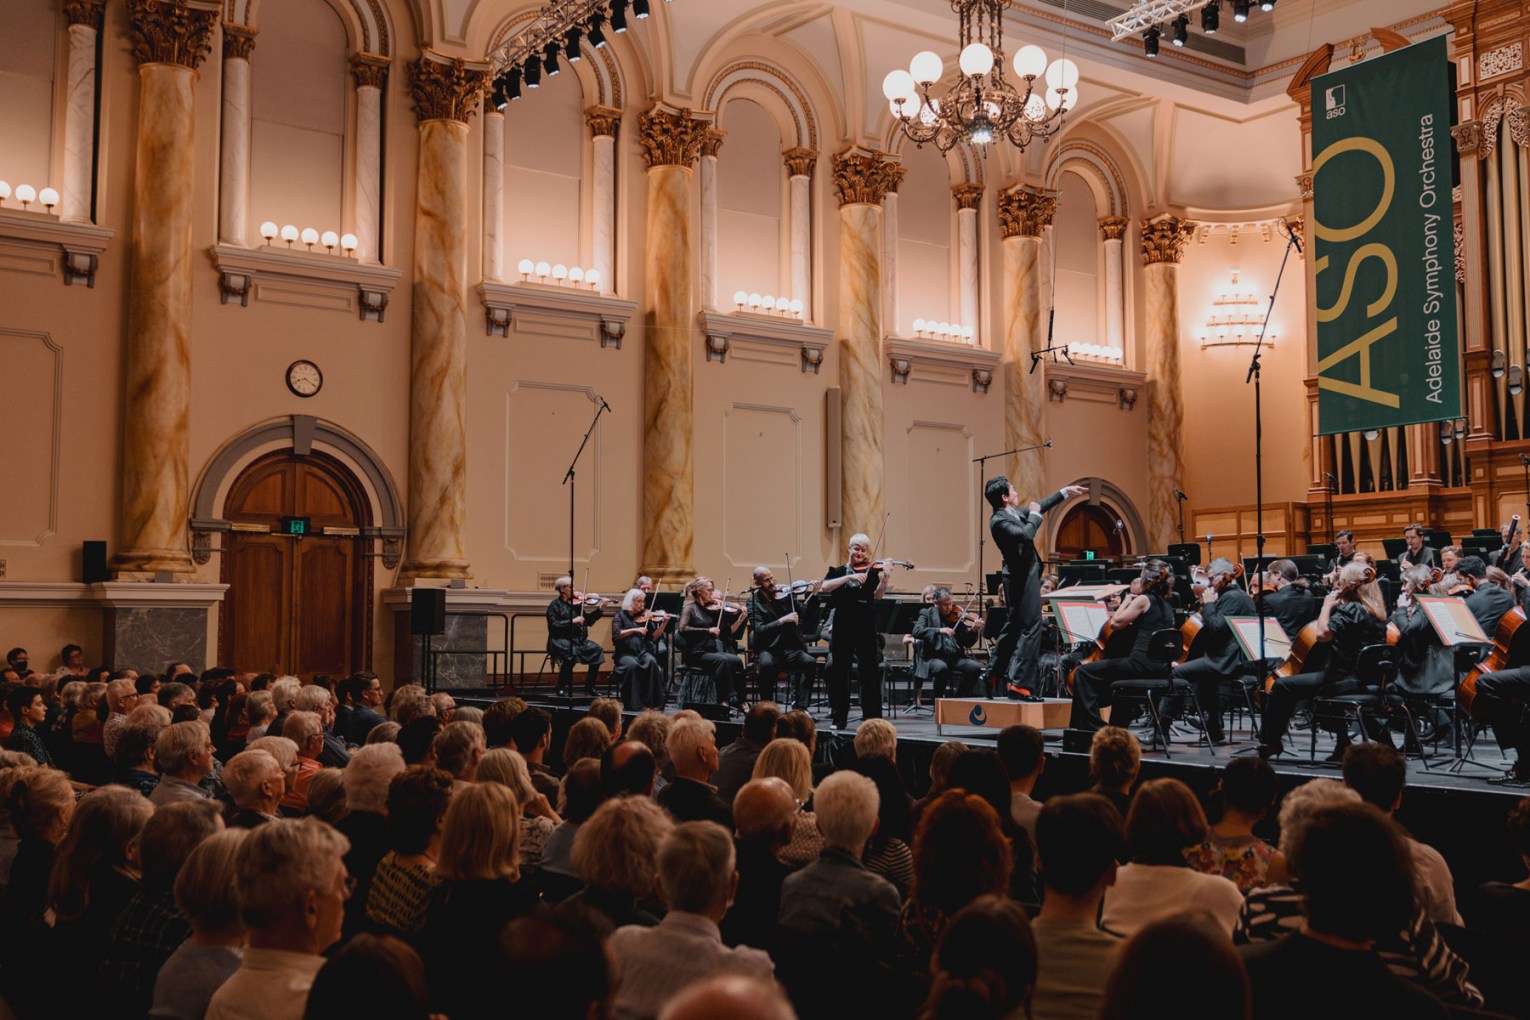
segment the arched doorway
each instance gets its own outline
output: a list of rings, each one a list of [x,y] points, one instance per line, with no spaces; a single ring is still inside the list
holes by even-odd
[[[234,529],[224,535],[221,579],[230,586],[220,609],[220,661],[245,669],[293,674],[307,678],[318,672],[341,676],[370,666],[371,561],[360,536],[371,523],[370,505],[357,478],[336,459],[315,451],[303,456],[284,449],[255,459],[234,480],[225,502],[224,517]],[[308,517],[307,533],[297,537],[280,532],[283,517]]]
[[[1095,559],[1112,559],[1121,557],[1126,551],[1126,539],[1124,531],[1117,529],[1117,518],[1108,507],[1082,502],[1068,509],[1059,525],[1053,547],[1055,556],[1064,561],[1084,559],[1091,550]]]

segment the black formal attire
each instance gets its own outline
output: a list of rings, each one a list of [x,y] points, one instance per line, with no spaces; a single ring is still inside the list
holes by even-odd
[[[506,1013],[505,1003],[482,993],[481,983],[500,966],[499,934],[510,921],[534,912],[540,899],[532,881],[524,877],[514,883],[505,879],[444,881],[432,891],[419,944],[430,991],[432,1012],[440,1012],[456,1020],[473,1020],[503,1017]]]
[[[654,798],[679,822],[696,821],[712,821],[724,826],[731,832],[733,828],[732,809],[718,794],[715,788],[706,783],[676,775]]]
[[[761,700],[773,700],[776,674],[784,669],[789,677],[791,709],[805,709],[817,660],[806,648],[799,622],[782,620],[796,611],[793,598],[776,599],[773,589],[757,589],[751,596],[749,604],[750,646],[755,656]]]
[[[833,590],[827,595],[834,614],[830,642],[830,657],[826,673],[832,724],[841,729],[847,726],[850,696],[849,678],[853,662],[857,671],[863,719],[881,718],[881,672],[879,640],[876,630],[876,593],[880,583],[880,571],[868,569],[865,584],[849,582]],[[831,566],[826,573],[826,582],[860,572],[848,564]]]
[[[767,842],[758,839],[746,840],[735,838],[738,884],[732,905],[719,925],[723,942],[730,946],[746,945],[769,951],[776,946],[783,883],[792,870],[775,856]]]
[[[1310,590],[1303,586],[1292,583],[1284,585],[1278,591],[1261,593],[1260,597],[1267,617],[1272,617],[1277,621],[1288,638],[1294,641],[1302,628],[1317,618],[1318,612],[1317,602]]]
[[[1445,1019],[1450,1015],[1445,1006],[1430,993],[1391,972],[1380,956],[1371,951],[1341,949],[1297,932],[1278,939],[1239,947],[1248,975],[1252,995],[1254,1020],[1269,1020],[1302,1017],[1311,1020],[1346,1020],[1361,1016],[1409,1017],[1413,1020]]]
[[[1133,623],[1136,629],[1131,651],[1123,658],[1105,658],[1079,666],[1074,674],[1073,704],[1070,721],[1070,728],[1097,731],[1105,726],[1098,709],[1111,701],[1111,687],[1116,681],[1164,676],[1168,670],[1169,662],[1154,659],[1150,654],[1152,638],[1156,632],[1174,627],[1174,611],[1167,600],[1155,591],[1147,593],[1148,607]],[[1130,718],[1113,718],[1112,725],[1129,726]]]
[[[989,526],[992,538],[1003,559],[1003,579],[1008,614],[1004,627],[992,648],[986,676],[992,689],[1002,685],[1010,674],[1011,658],[1016,657],[1014,673],[1018,686],[1033,692],[1039,685],[1039,660],[1042,615],[1040,592],[1041,562],[1034,545],[1035,536],[1042,523],[1042,514],[1062,503],[1065,497],[1059,490],[1040,500],[1041,513],[1032,513],[1026,508],[1001,508],[991,515]]]
[[[1396,562],[1401,569],[1411,566],[1421,566],[1433,568],[1437,565],[1436,551],[1428,545],[1423,545],[1416,554],[1406,549],[1396,557]]]
[[[573,674],[576,663],[589,666],[584,693],[594,695],[600,667],[605,662],[605,655],[599,644],[588,638],[588,626],[600,617],[602,612],[599,607],[588,607],[569,602],[560,597],[550,603],[546,612],[548,632],[547,654],[561,662],[557,689],[562,694],[572,694]],[[583,616],[584,623],[575,624],[575,619]]]
[[[664,700],[664,673],[658,661],[654,633],[660,624],[656,622],[638,622],[628,610],[619,610],[614,617],[612,629],[616,671],[620,684],[624,706],[631,709],[662,708]],[[639,627],[643,632],[619,636],[621,632]]]
[[[1400,654],[1399,673],[1396,684],[1399,689],[1410,694],[1433,695],[1452,690],[1455,680],[1454,649],[1443,644],[1424,610],[1414,601],[1405,606],[1400,605],[1391,615],[1389,621],[1399,632],[1398,649]]]
[[[706,671],[713,681],[718,704],[738,704],[742,698],[744,665],[738,650],[736,624],[740,619],[739,614],[708,609],[693,601],[685,606],[680,622],[684,665]],[[714,626],[720,630],[718,636],[708,633]]]
[[[1517,543],[1512,545],[1504,545],[1486,557],[1486,561],[1489,566],[1495,566],[1511,574],[1520,569],[1522,565],[1521,549],[1522,543]]]
[[[1253,599],[1242,589],[1230,585],[1200,610],[1202,625],[1199,637],[1205,651],[1202,655],[1174,667],[1171,675],[1193,685],[1205,720],[1207,738],[1214,742],[1224,739],[1221,715],[1221,684],[1235,680],[1249,671],[1249,661],[1226,618],[1257,615]]]
[[[352,745],[360,746],[365,744],[370,732],[377,726],[387,721],[385,717],[367,705],[361,705],[353,708],[348,719],[347,738]]]
[[[1497,585],[1482,581],[1465,599],[1468,608],[1490,642],[1493,639],[1499,623],[1505,615],[1515,607],[1516,601],[1514,595]]]
[[[1267,702],[1260,744],[1273,748],[1279,747],[1299,701],[1319,696],[1333,696],[1356,691],[1360,686],[1354,675],[1361,650],[1367,645],[1384,642],[1386,621],[1375,618],[1359,601],[1345,601],[1334,606],[1329,615],[1329,627],[1333,635],[1329,645],[1329,657],[1325,669],[1276,680]]]
[[[982,666],[968,654],[980,636],[980,628],[959,622],[953,625],[946,622],[937,605],[932,604],[922,608],[912,634],[920,645],[921,657],[914,679],[916,696],[923,679],[931,679],[935,698],[945,697],[950,676],[956,674],[956,696],[968,696],[977,688]],[[955,632],[949,635],[942,632],[950,626]]]

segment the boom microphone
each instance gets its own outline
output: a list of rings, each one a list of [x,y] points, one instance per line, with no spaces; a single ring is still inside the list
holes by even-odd
[[[1175,487],[1174,492],[1176,496],[1179,500],[1183,501],[1188,499],[1187,495],[1184,492]]]
[[[1282,222],[1285,227],[1288,237],[1294,245],[1299,254],[1304,253],[1303,243],[1299,232],[1292,228],[1288,221],[1282,216]]]

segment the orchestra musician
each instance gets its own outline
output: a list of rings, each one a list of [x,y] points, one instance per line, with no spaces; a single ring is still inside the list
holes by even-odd
[[[755,568],[753,578],[755,587],[748,605],[751,648],[755,654],[761,700],[773,700],[776,674],[783,668],[788,674],[792,710],[806,710],[816,658],[807,650],[794,595],[787,587],[778,588],[771,569],[762,565]],[[816,582],[809,591],[816,590]]]
[[[977,686],[982,665],[966,654],[979,640],[983,626],[980,618],[957,604],[948,588],[936,588],[933,603],[922,609],[912,632],[920,644],[924,674],[931,680],[935,699],[945,697],[949,674],[956,674],[956,696],[969,696]],[[924,677],[917,674],[914,681],[916,699]]]
[[[1456,564],[1464,554],[1462,548],[1456,545],[1449,545],[1439,550],[1440,569],[1447,573],[1453,572]],[[1512,562],[1517,566],[1518,560],[1517,556]]]
[[[1408,567],[1401,572],[1402,592],[1389,622],[1398,632],[1398,646],[1400,654],[1398,688],[1411,694],[1436,695],[1452,689],[1455,682],[1454,651],[1444,645],[1417,600],[1417,596],[1430,594],[1436,579],[1432,570],[1424,567]]]
[[[849,679],[853,663],[857,671],[863,719],[881,718],[881,689],[879,641],[875,628],[875,602],[885,594],[889,581],[888,572],[872,561],[870,537],[858,532],[849,539],[847,564],[830,566],[819,590],[829,597],[834,616],[830,637],[830,657],[826,675],[833,727],[842,729],[847,726],[849,707]]]
[[[1294,639],[1303,627],[1317,617],[1317,605],[1309,586],[1303,581],[1295,563],[1288,558],[1272,561],[1265,575],[1265,585],[1257,597],[1263,605],[1265,614],[1277,621],[1288,638]]]
[[[670,638],[665,634],[655,635],[655,645],[654,654],[663,674],[667,678],[669,670]],[[654,599],[655,585],[650,576],[640,574],[634,581],[632,587],[642,592],[645,598],[645,604],[652,610],[657,608]],[[669,631],[674,631],[672,626]]]
[[[1511,580],[1518,594],[1518,602],[1521,607],[1527,607],[1527,612],[1530,612],[1530,544],[1521,544],[1521,561],[1516,571],[1511,574]]]
[[[1334,563],[1336,569],[1348,565],[1351,561],[1356,551],[1356,547],[1352,530],[1345,529],[1337,532],[1334,541],[1336,552],[1336,557]]]
[[[599,644],[588,638],[588,625],[599,619],[603,611],[599,599],[592,606],[574,589],[571,576],[562,576],[555,581],[556,598],[549,604],[546,613],[548,631],[547,654],[560,662],[557,694],[564,696],[572,695],[573,674],[576,663],[587,665],[588,669],[584,692],[588,696],[598,696],[595,686],[605,655]]]
[[[647,609],[645,592],[634,587],[626,593],[612,623],[612,634],[617,673],[621,676],[622,699],[625,707],[637,710],[663,707],[665,678],[657,657],[656,643],[670,623],[668,614]]]
[[[1515,607],[1515,597],[1502,587],[1487,580],[1488,569],[1479,556],[1465,556],[1456,564],[1455,576],[1471,590],[1465,599],[1466,605],[1488,638],[1492,638],[1502,617]]]
[[[1432,567],[1436,566],[1435,550],[1425,545],[1425,535],[1423,526],[1419,524],[1409,524],[1404,529],[1404,538],[1407,544],[1405,550],[1398,555],[1396,561],[1400,567],[1413,566],[1421,566]]]
[[[1141,574],[1142,590],[1124,599],[1109,621],[1113,631],[1135,623],[1136,631],[1129,653],[1123,657],[1101,659],[1080,665],[1074,673],[1073,702],[1070,721],[1070,728],[1097,731],[1105,726],[1099,708],[1111,702],[1111,689],[1115,681],[1163,676],[1169,663],[1155,659],[1150,655],[1151,639],[1156,632],[1174,627],[1174,612],[1169,600],[1174,585],[1173,572],[1164,561],[1155,559],[1147,563]],[[1112,718],[1112,725],[1124,727],[1130,724],[1131,718]]]
[[[688,666],[698,668],[708,673],[712,679],[719,704],[742,707],[744,662],[738,651],[738,636],[747,620],[747,614],[742,607],[725,602],[718,594],[711,579],[703,576],[692,580],[685,589],[692,599],[685,607],[680,620],[680,633],[683,638],[683,661]]]
[[[1346,693],[1360,687],[1354,676],[1361,650],[1366,646],[1384,641],[1387,617],[1381,593],[1374,579],[1374,568],[1367,563],[1352,562],[1340,570],[1339,583],[1324,599],[1317,620],[1317,642],[1329,645],[1329,656],[1325,670],[1280,678],[1275,683],[1267,702],[1258,754],[1266,758],[1282,753],[1282,742],[1298,702],[1319,695],[1327,696]],[[1331,760],[1339,760],[1351,740],[1345,726],[1338,735],[1338,743]]]
[[[1205,723],[1207,739],[1214,744],[1226,743],[1222,727],[1221,688],[1224,681],[1236,681],[1239,676],[1247,672],[1248,661],[1226,617],[1256,615],[1256,608],[1250,596],[1235,584],[1236,570],[1231,560],[1219,557],[1212,560],[1207,569],[1208,581],[1200,590],[1204,654],[1174,667],[1171,673],[1174,679],[1186,681],[1194,686]]]
[[[1521,560],[1521,550],[1523,546],[1523,530],[1517,516],[1501,527],[1500,534],[1502,543],[1499,549],[1490,555],[1487,561],[1489,565],[1511,572],[1519,567]]]
[[[1080,485],[1069,485],[1022,509],[1021,498],[1006,476],[998,476],[987,483],[984,494],[991,507],[990,532],[1003,560],[1003,576],[1009,615],[991,652],[988,666],[980,676],[980,684],[990,696],[1013,675],[1009,695],[1025,700],[1041,700],[1033,694],[1039,683],[1039,661],[1042,631],[1040,583],[1041,565],[1034,543],[1045,513],[1072,496],[1084,495],[1088,490]],[[1011,657],[1016,660],[1011,671]]]

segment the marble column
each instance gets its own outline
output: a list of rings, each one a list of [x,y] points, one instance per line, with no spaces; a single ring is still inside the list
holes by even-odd
[[[882,204],[903,176],[904,168],[884,154],[853,149],[833,157],[833,175],[840,207],[840,266],[838,359],[840,368],[842,443],[842,530],[845,536],[861,530],[873,535],[879,532],[885,517],[883,434],[884,427],[882,338],[888,332],[883,321],[883,211]]]
[[[482,273],[484,280],[498,282],[504,279],[504,177],[503,148],[505,115],[487,98],[483,106],[484,119],[482,182]]]
[[[880,307],[881,315],[881,327],[885,336],[897,336],[899,328],[898,271],[898,196],[896,190],[899,181],[894,181],[882,200],[882,236],[880,242],[880,266],[879,281],[881,289]]]
[[[952,192],[956,207],[958,234],[958,288],[960,324],[973,330],[975,345],[983,346],[980,317],[980,258],[978,214],[985,186],[971,182],[952,186]]]
[[[130,11],[132,51],[139,64],[140,83],[129,262],[128,321],[124,347],[124,405],[121,455],[122,481],[117,569],[128,576],[163,571],[190,573],[193,569],[188,546],[191,286],[192,282],[191,236],[196,186],[194,166],[194,84],[219,16],[217,9],[167,4],[151,0],[131,0]]]
[[[693,577],[694,507],[692,342],[694,334],[691,195],[693,167],[701,155],[712,125],[685,109],[659,105],[642,115],[640,129],[648,182],[645,267],[647,315],[645,337],[643,507],[643,546],[640,570],[656,580],[677,581]]]
[[[427,52],[410,64],[410,88],[419,122],[419,144],[414,220],[409,473],[408,480],[408,554],[400,572],[400,582],[431,578],[469,578],[464,535],[466,511],[466,445],[465,400],[467,361],[466,285],[467,281],[467,123],[478,106],[487,73],[458,59],[448,60]]]
[[[713,128],[707,130],[703,137],[699,161],[700,223],[700,299],[703,309],[716,310],[719,302],[718,281],[717,156],[726,133]]]
[[[258,29],[225,23],[223,30],[222,104],[219,192],[219,240],[225,244],[248,245],[250,158],[252,122],[251,70],[250,59]]]
[[[1125,216],[1107,216],[1099,220],[1102,236],[1105,276],[1105,345],[1125,349],[1124,242],[1124,237],[1130,221]]]
[[[616,170],[616,136],[621,120],[621,111],[612,107],[592,106],[585,111],[586,122],[592,132],[593,166],[592,189],[593,221],[593,246],[592,267],[600,273],[599,291],[603,294],[615,294]]]
[[[812,286],[811,237],[811,177],[818,153],[811,149],[798,147],[784,151],[783,157],[789,177],[790,255],[790,298],[802,300],[803,306],[803,322],[814,321]]]
[[[1046,361],[1031,372],[1031,355],[1041,344],[1042,271],[1042,234],[1055,215],[1056,194],[1023,187],[1000,193],[999,212],[1004,260],[1004,296],[1005,448],[1014,449],[1045,443]],[[1025,499],[1038,499],[1046,491],[1043,452],[1039,450],[1012,456],[1005,467],[1013,485]]]
[[[356,89],[357,112],[356,131],[356,167],[353,197],[355,232],[358,244],[356,256],[360,262],[377,263],[380,259],[380,218],[382,154],[382,99],[390,64],[388,58],[359,52],[352,58],[350,66]]]
[[[1149,548],[1160,551],[1174,541],[1177,503],[1174,489],[1183,487],[1183,410],[1180,365],[1180,333],[1177,272],[1194,229],[1194,223],[1166,215],[1140,222],[1142,258],[1145,266],[1146,380],[1148,411],[1148,463],[1149,501],[1147,527]]]
[[[69,33],[67,93],[64,130],[64,161],[59,214],[64,222],[86,223],[91,221],[93,186],[94,141],[96,114],[96,48],[104,0],[65,0],[64,7]]]

